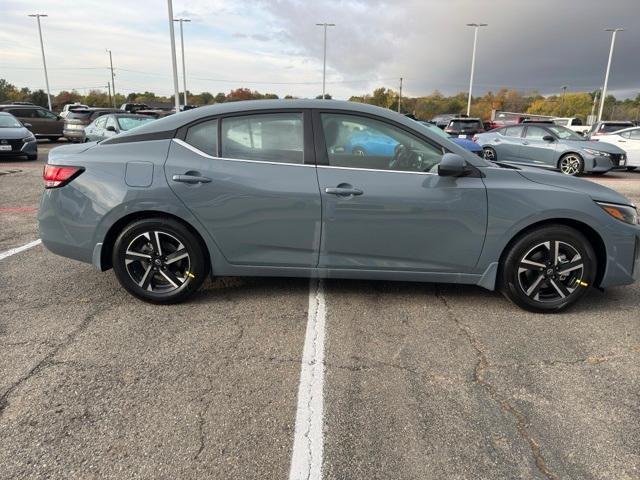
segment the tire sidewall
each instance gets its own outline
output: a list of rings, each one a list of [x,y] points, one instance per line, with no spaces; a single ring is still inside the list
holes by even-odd
[[[530,311],[541,312],[555,312],[563,310],[576,302],[585,295],[595,280],[597,271],[597,259],[593,248],[585,236],[578,231],[569,227],[559,225],[540,228],[525,234],[515,241],[504,260],[501,269],[500,283],[501,289],[506,296],[519,306]],[[582,280],[589,286],[585,287],[580,286],[568,297],[551,302],[538,302],[528,297],[519,286],[518,277],[518,266],[520,261],[531,248],[541,242],[558,240],[568,243],[580,253],[584,264],[584,274]]]
[[[209,270],[208,258],[200,242],[191,231],[179,222],[169,219],[154,218],[140,220],[127,225],[118,236],[114,244],[112,255],[112,263],[115,274],[121,285],[130,293],[140,299],[154,303],[168,304],[180,302],[194,293],[203,282]],[[126,249],[132,240],[139,235],[150,230],[155,230],[165,232],[177,238],[185,247],[189,253],[190,259],[190,271],[195,278],[188,278],[184,286],[177,290],[169,293],[156,293],[143,290],[130,277],[125,264]]]

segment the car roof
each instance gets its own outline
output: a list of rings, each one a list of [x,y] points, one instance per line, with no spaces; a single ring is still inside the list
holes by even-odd
[[[28,104],[30,105],[16,104],[0,104],[0,108],[9,108],[20,109],[45,108],[38,105]]]

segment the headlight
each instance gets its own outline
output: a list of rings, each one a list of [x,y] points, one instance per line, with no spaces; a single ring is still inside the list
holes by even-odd
[[[26,143],[37,140],[36,139],[35,136],[32,135],[22,138],[22,142],[25,143]]]
[[[584,151],[594,156],[610,157],[609,156],[611,155],[609,153],[592,149],[588,148],[583,148],[583,152]]]
[[[601,208],[613,217],[619,220],[629,224],[634,225],[638,224],[638,214],[636,209],[634,206],[622,205],[600,202],[596,202]]]

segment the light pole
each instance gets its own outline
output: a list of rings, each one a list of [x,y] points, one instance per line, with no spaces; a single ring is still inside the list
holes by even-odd
[[[561,102],[563,106],[564,104],[566,91],[568,87],[567,85],[563,85],[561,88],[562,89],[562,93]]]
[[[174,96],[176,113],[179,113],[180,109],[179,90],[178,79],[177,66],[176,55],[175,40],[173,23],[173,13],[172,0],[167,0],[168,12],[169,28],[170,32],[171,52],[172,68],[173,74],[174,92]]]
[[[110,49],[106,49],[109,55],[110,64],[111,76],[111,84],[113,92],[113,100],[112,104],[114,109],[116,108],[116,93],[115,86],[114,73],[112,59],[112,53]]]
[[[400,77],[399,91],[398,102],[398,113],[402,112],[401,111],[402,92],[403,81],[403,77]]]
[[[48,17],[48,14],[30,14],[29,17],[35,17],[37,20],[38,29],[41,48],[42,58],[44,70],[45,80],[46,85],[48,102],[48,106],[49,110],[52,110],[51,97],[47,69],[44,49],[42,36],[41,27],[40,17]]]
[[[179,22],[180,28],[181,47],[182,63],[183,78],[184,92],[184,105],[187,106],[187,91],[186,78],[185,55],[184,49],[183,28],[183,22],[191,22],[191,19],[180,18],[172,20],[175,22]]]
[[[323,71],[322,94],[322,99],[325,99],[326,95],[325,93],[326,77],[326,64],[327,42],[327,27],[332,27],[336,24],[328,23],[317,23],[316,26],[322,26],[324,30],[324,44],[323,67]]]
[[[483,27],[488,26],[488,24],[482,23],[477,24],[475,23],[471,23],[466,25],[469,26],[474,27],[474,38],[472,58],[470,78],[468,99],[467,112],[467,116],[470,115],[472,92],[474,75],[475,65],[475,61],[477,45],[478,33],[479,27]]]
[[[604,83],[603,89],[601,95],[601,101],[597,121],[601,121],[603,112],[610,71],[616,36],[617,32],[625,30],[622,28],[608,28],[604,30],[607,31],[612,32],[611,44],[610,49],[607,66]]]

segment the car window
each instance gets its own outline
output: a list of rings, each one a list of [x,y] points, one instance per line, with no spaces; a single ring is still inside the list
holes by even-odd
[[[50,120],[54,120],[58,118],[57,117],[56,115],[46,110],[42,109],[38,109],[36,110],[38,117]]]
[[[24,108],[26,109],[14,109],[6,110],[10,113],[17,117],[22,118],[36,118],[37,116],[36,109]]]
[[[631,136],[631,131],[626,131],[628,132],[623,132],[619,134],[619,136],[624,138],[629,139]]]
[[[303,123],[302,113],[275,113],[273,114],[260,114],[223,118],[221,126],[221,140],[222,156],[227,158],[301,164],[304,160]]]
[[[148,118],[140,117],[118,117],[117,120],[121,131],[127,131],[135,128],[151,121],[154,119],[147,117]]]
[[[217,129],[218,121],[214,119],[197,124],[189,128],[185,137],[185,141],[203,152],[213,156],[218,156],[218,148]]]
[[[512,137],[521,137],[524,127],[520,125],[516,125],[516,126],[507,127],[504,131],[504,135]]]
[[[419,172],[427,172],[439,164],[444,153],[444,148],[430,144],[399,128],[378,120],[354,115],[323,113],[321,117],[329,166],[385,170]]]
[[[544,136],[548,135],[548,132],[543,129],[543,128],[536,126],[529,126],[526,131],[525,138],[533,140],[541,140]]]
[[[637,129],[632,131],[631,130],[629,138],[632,139],[636,140],[640,140],[640,129]]]
[[[117,129],[116,121],[114,117],[113,116],[104,117],[108,120],[106,120],[106,127],[113,127]]]
[[[95,127],[100,128],[104,128],[106,123],[107,117],[99,117],[95,122]]]

